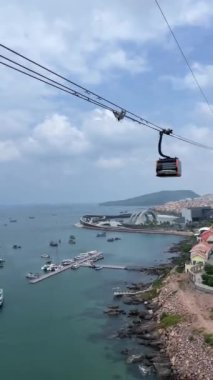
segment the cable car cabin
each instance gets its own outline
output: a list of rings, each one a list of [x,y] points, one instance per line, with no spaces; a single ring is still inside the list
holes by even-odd
[[[161,177],[180,177],[181,175],[181,163],[179,159],[177,158],[168,158],[170,157],[167,158],[159,159],[156,164],[156,176]]]

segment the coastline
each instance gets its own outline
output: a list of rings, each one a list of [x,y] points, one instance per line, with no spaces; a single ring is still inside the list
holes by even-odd
[[[113,232],[132,233],[151,234],[170,235],[174,235],[178,236],[189,237],[193,236],[193,233],[190,231],[167,230],[163,229],[142,229],[130,228],[120,227],[122,228],[116,227],[104,227],[93,225],[86,225],[81,224],[81,228],[96,230],[101,230],[107,232]]]
[[[157,280],[152,283],[151,288],[149,284],[143,288],[143,284],[133,284],[133,289],[137,290],[137,288],[144,289],[143,293],[122,297],[121,301],[123,306],[113,305],[104,312],[111,317],[127,314],[128,324],[121,328],[116,334],[116,338],[121,339],[130,339],[135,342],[135,348],[128,349],[129,343],[127,342],[122,352],[128,365],[136,365],[142,374],[149,373],[156,373],[161,379],[188,380],[212,380],[213,366],[213,347],[209,345],[205,342],[205,337],[213,332],[213,320],[210,315],[213,309],[212,295],[198,292],[193,286],[185,273],[177,273],[175,269],[177,263],[184,251],[181,251],[181,242],[172,246],[168,251],[178,253],[177,257],[172,260],[170,266],[165,266]],[[134,309],[126,309],[124,305],[134,305]],[[146,354],[146,348],[153,350],[150,354]],[[184,243],[188,243],[187,239]]]
[[[174,378],[178,380],[190,380],[194,379],[199,380],[211,380],[213,371],[213,347],[205,343],[205,336],[213,333],[213,321],[211,318],[212,295],[198,292],[192,285],[188,279],[187,274],[183,274],[171,273],[164,282],[163,286],[157,298],[153,301],[158,305],[157,318],[159,324],[161,324],[162,315],[171,315],[180,317],[180,321],[176,325],[160,330],[161,339],[164,344],[166,352],[170,360],[175,377]]]

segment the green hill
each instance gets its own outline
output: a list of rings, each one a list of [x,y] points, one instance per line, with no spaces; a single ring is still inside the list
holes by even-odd
[[[109,206],[150,206],[159,205],[172,201],[177,201],[188,198],[195,198],[200,196],[194,192],[190,190],[176,190],[174,191],[162,191],[143,195],[123,200],[105,202],[100,204],[100,205]]]

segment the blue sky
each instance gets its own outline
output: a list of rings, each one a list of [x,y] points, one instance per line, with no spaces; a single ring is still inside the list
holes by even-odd
[[[173,139],[165,139],[164,150],[182,160],[183,177],[175,179],[160,179],[155,177],[155,162],[158,157],[157,147],[158,137],[157,133],[126,121],[117,123],[112,114],[13,72],[0,66],[0,204],[42,202],[95,202],[118,199],[166,189],[191,189],[201,194],[213,192],[211,175],[213,152],[196,148]],[[9,4],[2,3],[0,17],[0,42],[48,66],[91,90],[164,127],[174,128],[174,132],[208,145],[213,145],[212,114],[199,93],[154,1],[150,0],[109,0],[105,2],[97,0],[75,2],[66,0],[54,4],[49,0],[25,1],[11,0]],[[213,52],[212,48],[213,26],[213,2],[209,0],[180,0],[174,3],[169,0],[158,0],[162,7],[209,101],[213,104]],[[11,55],[0,48],[0,54]]]

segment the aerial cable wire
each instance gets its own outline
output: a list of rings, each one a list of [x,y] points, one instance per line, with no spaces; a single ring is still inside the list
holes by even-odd
[[[12,49],[7,46],[3,44],[0,44],[0,48],[1,47],[27,61],[34,64],[35,65],[64,80],[83,90],[88,94],[94,96],[98,99],[103,101],[119,109],[123,110],[130,115],[135,117],[139,119],[140,121],[153,126],[154,127],[159,130],[160,130],[164,129],[151,122],[146,120],[143,118],[130,111],[128,111],[123,107],[122,107],[115,103],[110,101],[103,97],[93,92],[71,80],[61,75],[41,64]]]
[[[25,71],[19,69],[4,62],[0,61],[0,64],[30,77],[44,83],[63,91],[69,94],[77,97],[94,104],[99,106],[105,109],[112,111],[112,109],[108,107],[93,99],[91,99],[87,96],[68,87],[41,74],[35,71],[28,68],[25,68],[29,71],[34,73],[39,76],[47,79],[48,81],[45,80],[28,73]],[[13,62],[17,65],[23,68],[24,66],[18,63]],[[1,57],[10,61],[13,61],[1,55],[0,56]]]
[[[171,26],[163,10],[158,1],[159,0],[154,0],[170,32],[180,52],[180,53],[184,60],[188,68],[197,87],[201,95],[208,107],[211,112],[213,113],[213,110],[211,105],[198,80],[187,58]]]
[[[118,120],[125,118],[154,130],[158,132],[163,131],[163,128],[147,120],[104,98],[77,84],[47,68],[15,51],[9,48],[4,45],[0,44],[0,46],[28,61],[48,71],[79,88],[84,90],[87,95],[84,94],[74,89],[52,79],[15,61],[7,57],[0,55],[0,57],[24,69],[24,71],[5,62],[0,61],[0,64],[34,79],[56,88],[64,92],[88,102],[96,105],[106,110],[113,112],[117,119]],[[213,147],[208,146],[175,134],[171,133],[169,136],[174,138],[185,142],[198,147],[213,150]],[[114,106],[118,109],[113,109],[109,104]],[[123,116],[119,119],[119,114]],[[95,96],[96,98],[91,98],[91,96]]]

